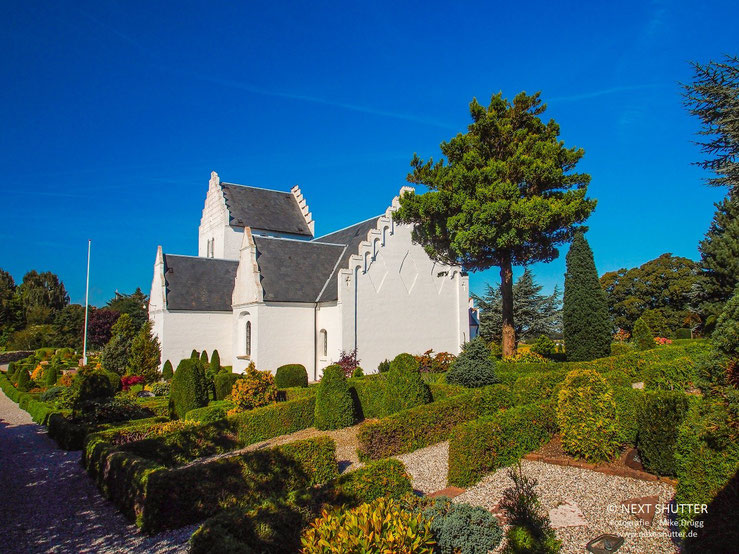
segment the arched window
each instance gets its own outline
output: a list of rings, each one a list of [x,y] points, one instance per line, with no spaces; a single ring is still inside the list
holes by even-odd
[[[321,354],[323,358],[327,357],[328,346],[327,339],[327,332],[325,329],[321,329],[319,334],[320,336],[320,342]]]
[[[245,352],[246,356],[251,356],[251,342],[252,336],[251,325],[251,321],[247,321],[245,331]]]

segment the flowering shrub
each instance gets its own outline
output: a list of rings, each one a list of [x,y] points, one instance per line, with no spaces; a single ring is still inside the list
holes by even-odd
[[[614,335],[613,339],[616,341],[620,342],[624,342],[628,341],[631,336],[631,334],[627,331],[621,328],[620,327]]]
[[[37,365],[33,371],[30,376],[32,381],[36,381],[37,382],[41,381],[45,367],[49,362],[42,362]]]
[[[74,378],[74,374],[70,373],[66,373],[59,379],[58,383],[60,386],[69,387],[71,386]]]
[[[535,352],[531,351],[525,352],[517,352],[517,354],[513,356],[504,357],[503,360],[504,362],[517,363],[539,363],[548,361],[546,358]]]
[[[359,365],[360,362],[357,358],[357,350],[355,349],[349,352],[342,351],[339,360],[336,364],[342,368],[346,377],[350,378]]]
[[[126,375],[121,378],[122,390],[127,391],[132,387],[136,385],[142,385],[142,387],[145,382],[145,378],[143,376],[135,375]]]
[[[654,340],[656,344],[661,345],[667,345],[672,344],[672,340],[666,338],[660,337],[655,337]]]
[[[455,356],[447,352],[440,352],[433,356],[433,350],[429,349],[421,355],[413,356],[419,364],[419,371],[423,373],[442,373],[448,371],[452,363],[456,358]]]
[[[275,384],[273,375],[267,371],[257,371],[253,362],[248,365],[244,378],[237,380],[234,384],[231,394],[231,399],[235,405],[233,409],[228,412],[231,415],[262,406],[275,402],[277,398],[277,388]]]

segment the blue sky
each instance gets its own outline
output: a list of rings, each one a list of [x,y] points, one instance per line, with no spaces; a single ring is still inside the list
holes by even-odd
[[[225,181],[286,190],[299,183],[316,218],[319,235],[381,213],[404,183],[412,155],[439,156],[439,142],[467,129],[469,101],[476,96],[483,104],[498,90],[510,98],[520,91],[541,91],[550,116],[559,122],[566,145],[584,147],[586,154],[579,168],[593,175],[589,194],[599,200],[588,234],[600,272],[639,265],[665,252],[697,259],[698,244],[724,191],[702,185],[703,171],[690,164],[702,156],[693,142],[699,124],[682,108],[679,83],[691,81],[690,60],[705,62],[739,50],[735,25],[739,15],[737,2],[476,2],[272,2],[49,2],[5,0],[0,6],[2,88],[0,92],[0,196],[3,208],[0,232],[0,265],[20,281],[27,269],[50,270],[61,275],[74,302],[83,302],[87,238],[93,239],[91,302],[100,306],[117,291],[132,292],[138,285],[148,294],[157,244],[170,253],[197,254],[197,229],[210,171],[216,170]],[[563,282],[565,246],[558,261],[531,266],[537,279],[548,290]],[[471,276],[473,292],[499,280],[495,269]]]

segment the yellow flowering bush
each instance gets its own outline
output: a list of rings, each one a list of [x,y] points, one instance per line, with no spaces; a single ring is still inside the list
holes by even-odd
[[[39,363],[35,368],[31,374],[31,380],[38,382],[41,381],[45,367],[48,364]]]
[[[231,394],[231,399],[235,406],[227,413],[231,415],[275,402],[277,398],[277,388],[275,384],[273,375],[267,371],[257,371],[253,362],[248,365],[244,378],[237,380],[234,384]]]
[[[545,357],[537,353],[530,350],[524,351],[518,351],[516,355],[512,356],[504,357],[503,360],[505,362],[516,363],[544,363],[548,361]]]
[[[429,521],[420,513],[414,513],[403,508],[398,500],[381,497],[370,503],[366,503],[347,511],[323,511],[321,517],[315,520],[303,534],[301,541],[303,554],[321,554],[353,552],[407,554],[433,554],[435,544]]]

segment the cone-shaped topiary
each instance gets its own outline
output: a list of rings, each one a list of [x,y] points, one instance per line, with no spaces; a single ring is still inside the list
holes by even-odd
[[[355,421],[354,404],[343,369],[339,366],[334,364],[324,369],[323,376],[318,387],[316,398],[314,426],[320,430],[337,429],[353,425]]]
[[[422,381],[419,369],[419,363],[413,355],[402,353],[395,357],[391,363],[387,377],[383,400],[383,407],[386,415],[431,402],[430,388]]]
[[[218,373],[221,369],[220,356],[217,349],[213,351],[210,360],[210,369],[212,373]]]
[[[206,368],[209,364],[209,360],[208,355],[206,350],[203,350],[200,355],[200,359],[201,365]]]
[[[151,383],[159,380],[160,376],[159,371],[159,366],[161,358],[161,350],[158,337],[152,333],[152,324],[148,320],[141,328],[131,343],[126,372],[127,375],[135,375],[144,377],[146,383]]]
[[[494,384],[498,382],[495,373],[495,363],[491,358],[491,353],[483,338],[479,337],[464,344],[461,353],[452,364],[447,376],[447,383],[473,388]]]
[[[54,386],[58,380],[60,375],[57,366],[51,363],[47,368],[44,374],[44,383],[47,388]]]
[[[162,378],[166,381],[171,381],[173,377],[174,373],[173,369],[172,364],[169,359],[165,361],[162,371]]]
[[[30,377],[29,372],[25,369],[19,369],[16,374],[17,383],[16,388],[21,391],[26,392],[32,387],[32,381]]]
[[[634,342],[637,350],[647,350],[655,347],[654,337],[652,331],[644,319],[640,317],[637,320],[634,325],[632,336]]]
[[[278,388],[301,387],[308,387],[308,377],[306,369],[302,364],[289,364],[278,367],[275,377],[275,382]]]
[[[566,354],[568,361],[586,361],[610,355],[611,334],[612,326],[608,308],[606,295],[600,284],[592,252],[587,241],[582,233],[577,233],[574,238],[566,259],[565,289],[563,303],[563,320]]]
[[[199,366],[199,361],[191,359],[181,360],[173,377],[170,392],[170,415],[174,418],[184,418],[184,415],[190,410],[202,407],[207,406],[209,399],[203,371]]]
[[[600,374],[590,369],[576,369],[568,374],[558,394],[557,407],[557,419],[560,429],[562,444],[565,451],[572,455],[583,458],[590,462],[608,461],[613,458],[619,449],[616,407],[612,389]]]
[[[193,349],[190,356],[190,359],[195,360],[199,360],[200,356],[199,352],[195,349]]]

